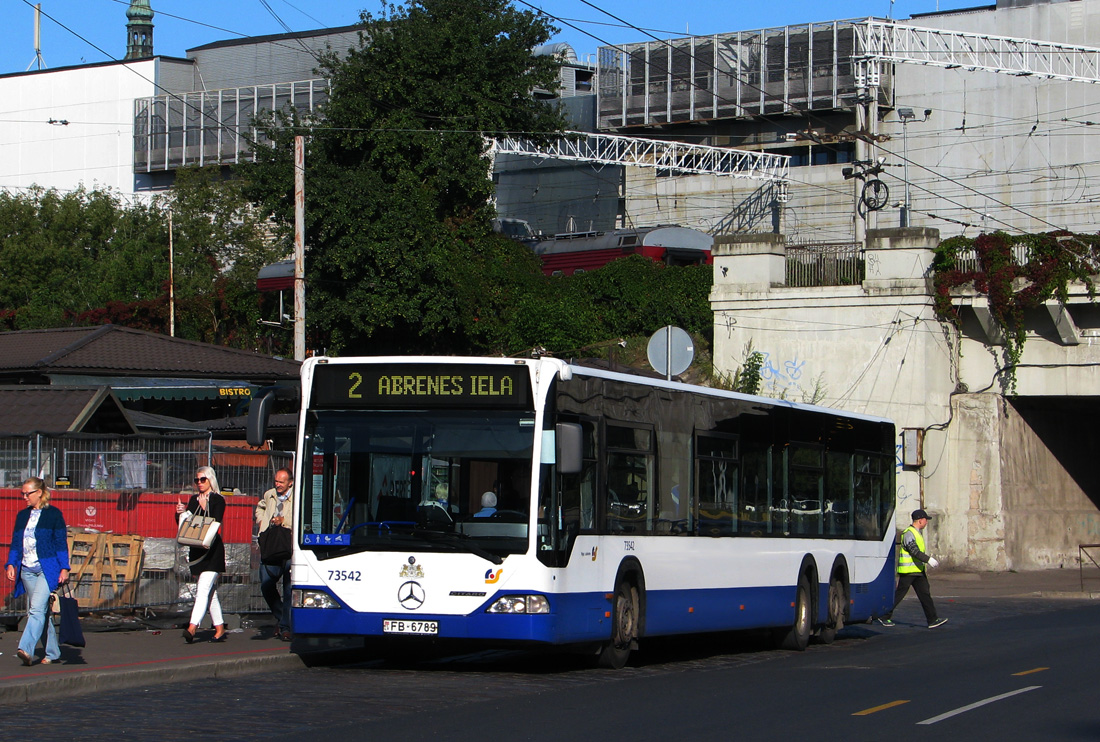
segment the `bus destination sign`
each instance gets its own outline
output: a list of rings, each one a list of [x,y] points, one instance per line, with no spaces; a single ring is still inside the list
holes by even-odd
[[[457,364],[326,364],[315,368],[311,407],[367,407],[376,408],[461,407],[528,409],[532,406],[528,367],[524,365],[509,366]]]

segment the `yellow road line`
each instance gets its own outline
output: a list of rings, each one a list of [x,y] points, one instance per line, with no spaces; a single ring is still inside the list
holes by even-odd
[[[854,716],[863,716],[868,715],[897,706],[909,703],[909,700],[897,700],[891,702],[857,712],[851,714]]]
[[[1039,667],[1033,669],[1015,673],[1013,673],[1013,676],[1022,676],[1044,671],[1050,669],[1049,667]]]

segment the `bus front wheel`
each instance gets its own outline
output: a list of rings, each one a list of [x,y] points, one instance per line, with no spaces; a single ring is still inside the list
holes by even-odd
[[[802,651],[807,647],[812,630],[811,602],[810,585],[807,577],[804,573],[799,579],[796,590],[794,621],[791,627],[778,630],[776,635],[780,648]]]
[[[640,602],[638,587],[624,580],[618,583],[613,598],[611,639],[601,650],[598,659],[598,665],[603,668],[620,669],[625,666],[632,649],[636,647],[636,640],[638,635]]]

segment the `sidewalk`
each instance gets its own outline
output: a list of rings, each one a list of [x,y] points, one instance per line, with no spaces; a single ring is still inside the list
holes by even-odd
[[[16,655],[19,632],[0,633],[0,706],[36,700],[207,678],[224,678],[259,672],[275,672],[299,669],[311,664],[361,658],[360,653],[334,651],[303,656],[290,653],[290,645],[273,637],[270,624],[250,618],[243,629],[230,629],[226,643],[210,643],[211,630],[201,630],[194,644],[187,645],[181,637],[181,628],[168,628],[184,619],[158,619],[154,621],[83,619],[87,648],[62,647],[62,659],[58,664],[23,666]],[[1032,572],[976,573],[936,571],[929,573],[935,598],[985,599],[1034,597],[1052,599],[1100,599],[1100,570],[1086,571],[1082,592],[1080,574],[1075,568]]]
[[[1100,570],[1093,568],[1081,572],[1076,568],[1019,572],[965,572],[930,570],[928,574],[934,596],[940,597],[980,598],[1036,597],[1054,599],[1100,599]]]
[[[171,622],[162,622],[162,628],[142,627],[142,622],[125,622],[115,630],[99,619],[82,619],[87,644],[85,648],[62,646],[62,660],[52,665],[40,665],[41,647],[32,667],[23,666],[16,653],[21,632],[0,632],[0,706],[46,697],[57,697],[199,679],[232,677],[255,672],[274,672],[304,668],[306,664],[300,656],[290,652],[290,645],[273,637],[269,627],[230,630],[224,643],[210,643],[213,630],[200,630],[195,642],[189,646],[182,638],[181,629],[167,627]]]

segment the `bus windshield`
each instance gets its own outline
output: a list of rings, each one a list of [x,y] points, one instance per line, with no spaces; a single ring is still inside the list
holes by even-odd
[[[535,424],[534,412],[453,410],[407,411],[315,410],[308,413],[303,451],[313,459],[305,461],[301,484],[301,518],[302,548],[313,549],[320,559],[365,550],[467,551],[495,561],[504,555],[527,552],[530,480]]]

